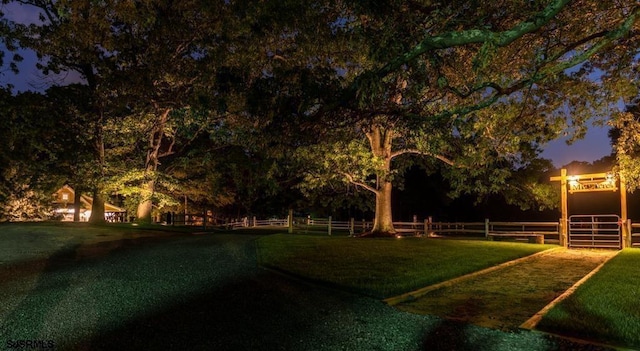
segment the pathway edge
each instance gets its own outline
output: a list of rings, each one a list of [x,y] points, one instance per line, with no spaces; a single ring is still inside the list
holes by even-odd
[[[621,250],[619,250],[613,255],[612,255],[606,259],[599,265],[586,275],[575,283],[568,289],[555,299],[548,304],[535,314],[529,319],[519,326],[523,329],[528,329],[533,330],[540,321],[545,314],[559,303],[575,292],[575,290],[585,282],[599,271],[608,261],[615,257],[619,254]]]
[[[468,279],[514,265],[532,258],[565,249],[566,248],[561,247],[546,250],[513,260],[505,262],[501,264],[487,268],[458,277],[438,283],[409,292],[396,296],[384,299],[384,302],[391,306],[414,299],[418,298],[432,291],[443,287],[447,287],[462,281]]]

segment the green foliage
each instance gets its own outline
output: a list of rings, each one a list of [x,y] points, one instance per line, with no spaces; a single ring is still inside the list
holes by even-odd
[[[615,115],[611,122],[613,128],[610,134],[616,157],[617,165],[617,169],[624,178],[629,190],[634,191],[640,187],[640,108],[638,104],[638,99],[635,99],[632,104],[626,106],[626,110]]]
[[[296,156],[300,158],[300,162],[308,166],[306,170],[304,187],[307,189],[319,188],[327,186],[333,182],[357,182],[376,188],[376,181],[375,174],[384,174],[384,160],[372,155],[368,146],[364,140],[359,140],[355,139],[350,141],[338,141],[332,144],[322,144],[296,149]]]
[[[26,184],[15,184],[12,188],[7,196],[0,202],[0,222],[7,221],[23,221],[46,220],[52,218],[53,214],[50,201],[52,196],[42,191],[32,189]]]
[[[128,172],[114,177],[107,181],[105,191],[107,193],[113,193],[124,196],[126,198],[130,197],[138,199],[138,201],[151,200],[160,209],[169,206],[179,205],[179,201],[172,194],[180,193],[180,184],[174,179],[160,172],[150,172],[146,170],[137,169],[130,169]],[[155,186],[155,191],[148,195],[148,189],[144,186],[152,181]]]
[[[42,20],[30,26],[1,18],[0,33],[5,47],[33,49],[42,60],[37,64],[44,74],[71,71],[79,72],[85,86],[51,90],[33,106],[31,117],[52,109],[55,117],[48,121],[14,122],[35,127],[19,134],[27,140],[47,140],[19,148],[12,134],[7,139],[26,162],[14,160],[24,174],[37,178],[39,160],[49,160],[42,169],[55,166],[56,181],[62,178],[84,187],[117,189],[134,197],[148,186],[159,186],[151,192],[177,200],[186,194],[201,203],[223,205],[233,201],[245,211],[255,211],[255,205],[269,196],[290,192],[282,202],[291,205],[299,195],[293,190],[304,177],[303,189],[311,196],[312,189],[344,189],[340,181],[377,193],[382,183],[398,182],[403,170],[419,158],[428,158],[427,169],[436,170],[442,162],[455,194],[503,194],[512,200],[526,198],[526,204],[552,198],[553,192],[537,185],[530,169],[540,166],[535,159],[546,142],[564,134],[582,137],[589,117],[606,118],[613,104],[633,90],[636,79],[639,9],[632,4],[582,0],[578,3],[561,0],[518,2],[503,0],[488,2],[451,1],[444,3],[388,1],[235,1],[213,2],[201,0],[124,2],[120,1],[52,1],[27,0],[10,2],[34,6],[42,12]],[[218,154],[223,145],[242,145],[228,157]],[[620,150],[621,162],[631,164],[630,150]],[[78,132],[65,137],[64,130]]]
[[[619,94],[607,94],[610,88],[592,79],[590,75],[598,69],[605,69],[612,77],[617,74],[612,57],[630,59],[624,48],[637,47],[637,37],[624,38],[619,34],[630,30],[628,13],[604,8],[592,0],[582,4],[591,10],[585,13],[582,6],[573,6],[564,1],[518,4],[499,1],[473,4],[452,2],[435,10],[424,4],[385,3],[374,6],[367,2],[357,2],[349,7],[347,23],[341,28],[361,50],[341,53],[350,56],[354,65],[346,74],[337,115],[352,123],[341,127],[349,132],[335,131],[337,142],[326,138],[316,150],[302,151],[309,161],[318,163],[305,177],[308,187],[317,188],[341,180],[375,191],[381,182],[397,178],[398,169],[413,158],[397,156],[405,154],[442,161],[452,166],[443,171],[451,183],[453,196],[472,192],[480,197],[490,194],[501,194],[524,208],[554,208],[555,190],[541,184],[540,175],[546,170],[532,171],[534,167],[543,167],[536,158],[544,144],[565,133],[577,139],[585,134],[585,122],[589,117],[604,118]],[[390,143],[379,150],[373,145],[369,150],[364,135],[371,138],[374,129],[384,129],[383,135],[392,135]],[[616,19],[609,22],[598,22],[585,29],[580,23],[592,19],[594,13]],[[595,54],[606,47],[607,59]],[[634,17],[640,15],[630,7]],[[571,73],[564,70],[575,66]],[[582,46],[583,40],[592,46]]]

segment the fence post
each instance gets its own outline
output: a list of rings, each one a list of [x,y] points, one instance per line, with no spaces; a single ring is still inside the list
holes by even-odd
[[[424,219],[424,236],[429,236],[429,218]]]
[[[628,247],[626,248],[632,247],[633,243],[632,236],[632,223],[631,219],[627,219],[627,222],[625,223],[627,231],[626,242],[623,247],[623,248]]]
[[[207,211],[205,208],[203,215],[203,230],[205,230],[206,232],[207,224]]]
[[[331,236],[332,234],[332,216],[329,216],[328,219],[328,235]]]
[[[568,245],[568,237],[564,234],[567,233],[567,227],[566,229],[567,224],[562,217],[559,220],[559,244],[567,249]]]
[[[489,236],[489,220],[487,217],[485,220],[485,237],[488,238]]]
[[[288,233],[291,234],[293,233],[293,209],[289,209],[288,218]]]
[[[350,221],[350,236],[354,236],[355,230],[355,222],[354,218],[351,218]]]

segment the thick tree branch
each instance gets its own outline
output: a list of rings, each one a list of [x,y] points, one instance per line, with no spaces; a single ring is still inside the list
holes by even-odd
[[[481,100],[480,102],[460,107],[450,111],[445,111],[435,116],[434,119],[445,118],[457,115],[463,115],[484,109],[489,106],[498,101],[500,97],[507,96],[525,87],[530,86],[552,75],[558,74],[587,60],[602,50],[602,49],[631,31],[635,23],[640,22],[640,6],[635,8],[620,26],[614,30],[606,32],[601,32],[596,35],[588,36],[592,39],[600,37],[601,40],[582,52],[576,54],[569,59],[548,67],[542,68],[539,72],[528,78],[517,81],[506,87],[501,87],[497,84],[491,83],[484,83],[482,87],[491,87],[495,90],[494,94]],[[582,40],[574,43],[575,47],[587,43]],[[457,95],[464,97],[461,93]],[[554,60],[559,59],[556,56]]]
[[[559,73],[569,68],[577,65],[591,57],[605,47],[609,45],[615,40],[620,38],[630,31],[634,24],[640,17],[640,7],[637,7],[625,21],[619,27],[614,30],[608,31],[602,31],[592,34],[566,46],[562,51],[548,58],[545,63],[551,63],[572,52],[578,47],[596,39],[603,38],[588,49],[579,54],[575,55],[569,60],[561,62],[546,68],[541,69],[540,73],[536,74],[529,78],[518,81],[507,87],[503,87],[494,82],[485,82],[477,85],[467,92],[462,92],[456,88],[447,85],[446,89],[461,98],[466,98],[477,92],[483,91],[486,87],[494,89],[496,95],[508,95],[525,87],[533,84],[551,75]]]
[[[507,30],[500,32],[496,32],[485,30],[468,30],[460,32],[449,32],[441,35],[429,37],[424,39],[411,50],[403,55],[393,60],[378,70],[376,75],[380,78],[384,77],[393,72],[403,65],[429,51],[467,45],[469,44],[490,42],[499,47],[506,46],[526,34],[536,31],[556,16],[571,0],[554,0],[543,10],[531,19],[522,22]]]
[[[343,175],[348,179],[351,184],[355,185],[374,193],[374,194],[378,194],[379,191],[375,188],[371,186],[361,182],[355,180],[355,178],[351,174],[344,172],[339,172]]]
[[[398,156],[406,154],[414,154],[431,157],[435,158],[451,166],[457,166],[457,164],[452,160],[444,156],[427,152],[425,152],[415,149],[403,149],[392,153],[391,156],[392,159]]]

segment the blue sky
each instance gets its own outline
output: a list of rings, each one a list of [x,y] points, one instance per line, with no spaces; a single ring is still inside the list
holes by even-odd
[[[571,145],[567,145],[564,138],[555,140],[547,145],[540,157],[551,159],[555,166],[559,168],[573,161],[583,161],[592,162],[606,156],[610,155],[612,150],[609,139],[607,135],[608,127],[594,126],[589,125],[588,131],[584,139],[578,140]]]

